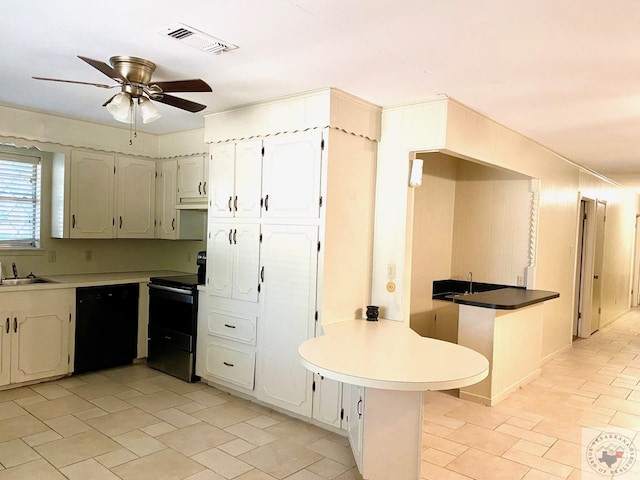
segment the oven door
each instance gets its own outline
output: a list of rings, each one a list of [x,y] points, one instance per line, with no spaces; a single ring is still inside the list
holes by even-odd
[[[161,285],[149,284],[149,310],[148,351],[147,364],[151,367],[190,382],[199,380],[195,373],[195,352],[197,309],[197,294],[191,289],[185,289]]]
[[[184,289],[160,285],[149,284],[149,323],[150,327],[158,327],[188,335],[195,335],[195,323],[197,315],[197,297],[191,289]]]

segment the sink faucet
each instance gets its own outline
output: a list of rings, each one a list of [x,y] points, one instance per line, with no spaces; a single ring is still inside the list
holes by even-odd
[[[471,272],[469,272],[467,278],[467,279],[469,282],[469,292],[470,294],[473,293],[473,273]]]

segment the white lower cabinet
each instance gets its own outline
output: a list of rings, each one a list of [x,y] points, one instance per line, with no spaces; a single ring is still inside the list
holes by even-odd
[[[349,441],[353,452],[356,463],[360,472],[362,472],[363,449],[364,427],[364,415],[365,387],[353,385],[348,385],[349,395],[347,413],[347,428]]]
[[[2,333],[0,345],[0,385],[36,380],[71,373],[70,350],[71,325],[75,308],[75,289],[64,289],[33,292],[13,292],[0,294],[1,303],[11,309],[2,312]]]
[[[241,302],[209,295],[203,291],[199,291],[197,346],[196,351],[196,374],[206,381],[223,384],[235,388],[239,387],[247,391],[253,391],[255,374],[257,305],[249,302]]]
[[[342,405],[343,399],[343,384],[335,380],[329,379],[318,374],[314,374],[313,387],[313,399],[312,418],[323,423],[341,429],[344,412]]]
[[[256,393],[258,399],[301,415],[312,417],[312,373],[302,366],[298,354],[298,348],[301,343],[315,335],[316,291],[318,257],[318,227],[310,225],[263,225],[261,251],[261,311],[258,334]]]

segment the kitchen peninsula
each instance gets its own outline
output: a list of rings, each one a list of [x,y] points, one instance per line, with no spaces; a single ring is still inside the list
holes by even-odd
[[[557,292],[519,288],[502,288],[479,293],[455,296],[452,300],[459,305],[459,317],[458,344],[468,347],[483,354],[490,362],[489,375],[481,382],[460,388],[460,398],[482,403],[486,405],[495,405],[515,390],[540,374],[541,356],[542,325],[544,302],[560,297]]]
[[[487,359],[473,350],[448,342],[421,337],[401,322],[382,319],[378,321],[352,320],[324,326],[325,335],[305,341],[299,348],[302,364],[311,371],[351,386],[348,414],[348,428],[349,440],[360,472],[365,480],[415,480],[421,477],[423,391],[452,389],[476,383],[487,376],[489,365]]]

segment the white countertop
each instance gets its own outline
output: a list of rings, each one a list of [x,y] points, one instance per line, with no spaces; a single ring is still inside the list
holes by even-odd
[[[382,389],[410,391],[445,390],[474,384],[485,378],[489,370],[489,362],[483,355],[466,347],[434,339],[422,337],[400,322],[381,319],[376,322],[364,320],[351,320],[323,326],[326,335],[305,341],[299,348],[302,364],[308,369],[329,378],[350,384]]]
[[[164,270],[154,271],[116,272],[57,275],[44,275],[40,277],[55,283],[37,283],[25,285],[11,286],[0,286],[0,292],[30,291],[80,287],[108,285],[130,283],[140,283],[147,282],[151,277],[164,276],[186,275],[190,274],[184,272]]]

